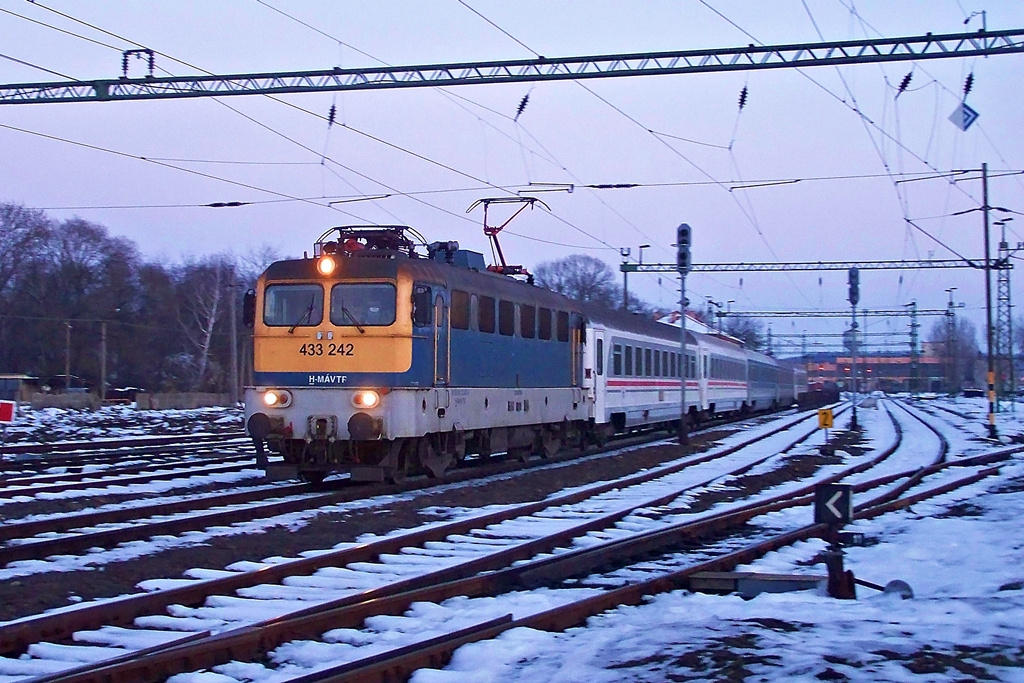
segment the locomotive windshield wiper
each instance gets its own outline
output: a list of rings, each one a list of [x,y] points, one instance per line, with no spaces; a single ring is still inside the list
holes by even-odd
[[[295,328],[305,320],[311,317],[314,309],[315,301],[315,295],[311,297],[310,305],[293,325],[289,328],[288,333],[293,335]]]
[[[342,313],[348,317],[352,321],[354,325],[361,334],[365,334],[365,331],[359,322],[349,310],[347,307],[343,306],[341,308]]]

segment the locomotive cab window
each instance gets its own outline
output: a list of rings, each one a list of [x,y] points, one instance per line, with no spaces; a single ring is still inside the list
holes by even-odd
[[[345,283],[334,285],[331,290],[330,317],[332,323],[339,326],[387,326],[395,323],[397,291],[394,284],[388,283]],[[422,287],[426,290],[428,301],[426,308],[429,311],[433,303],[429,301],[430,287]]]
[[[264,323],[269,326],[294,327],[319,325],[323,319],[324,291],[320,284],[281,284],[267,286],[264,296]]]
[[[596,372],[599,376],[604,374],[604,350],[603,339],[597,339],[595,352],[596,358]]]
[[[414,326],[421,327],[429,326],[433,322],[432,313],[432,298],[431,289],[428,285],[420,284],[414,284],[413,289],[412,302],[413,306],[412,315]],[[350,320],[345,324],[351,324]],[[340,312],[344,315],[344,311]]]

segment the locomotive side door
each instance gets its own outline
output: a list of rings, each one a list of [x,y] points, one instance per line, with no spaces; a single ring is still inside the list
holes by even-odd
[[[447,386],[450,378],[450,363],[449,320],[448,309],[443,290],[436,290],[436,295],[434,301],[433,329],[434,351],[434,386]]]

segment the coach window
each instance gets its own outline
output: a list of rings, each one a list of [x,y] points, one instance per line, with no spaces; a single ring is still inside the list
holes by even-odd
[[[643,376],[643,349],[639,347],[636,347],[635,352],[635,375],[639,377]]]
[[[266,288],[264,296],[264,323],[269,326],[284,326],[291,327],[319,325],[323,320],[324,289],[318,284],[300,285],[271,285]]]
[[[603,375],[604,365],[603,339],[597,339],[596,344],[596,372],[598,376]]]
[[[451,301],[450,320],[452,328],[466,330],[470,329],[470,297],[468,293],[457,290],[453,290],[451,294]]]
[[[645,376],[651,376],[653,368],[652,365],[652,350],[649,348],[645,350]]]
[[[531,339],[535,337],[536,319],[536,307],[531,305],[522,305],[520,308],[520,337]]]
[[[552,331],[551,327],[551,310],[546,308],[540,308],[538,312],[538,337],[542,340],[550,340]]]
[[[653,373],[655,377],[661,377],[661,352],[658,350],[654,350],[654,371]]]
[[[397,291],[394,285],[389,283],[346,283],[334,285],[331,290],[330,313],[331,322],[339,326],[387,326],[395,323]],[[425,287],[421,284],[416,287]],[[428,293],[430,287],[426,287]]]
[[[479,322],[479,331],[483,333],[494,333],[495,329],[495,299],[492,297],[481,296],[479,299]]]
[[[625,376],[633,376],[633,347],[626,344],[625,349]]]
[[[557,340],[561,342],[569,342],[569,313],[560,311],[556,313],[557,321]]]
[[[613,376],[622,376],[622,344],[614,344],[612,357],[613,367]]]
[[[500,300],[498,304],[498,325],[499,333],[504,336],[513,336],[515,332],[515,318],[514,314],[515,308],[513,302]]]

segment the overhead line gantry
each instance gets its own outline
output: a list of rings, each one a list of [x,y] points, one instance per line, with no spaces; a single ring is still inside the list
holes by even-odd
[[[11,104],[162,99],[238,95],[267,95],[315,92],[451,86],[456,85],[550,81],[655,75],[753,70],[921,60],[1024,52],[1024,29],[921,36],[695,50],[513,60],[452,63],[443,64],[224,75],[124,78],[0,85],[0,104]]]
[[[837,261],[756,263],[722,263],[692,264],[691,272],[773,272],[796,271],[829,271],[836,270],[847,271],[851,268],[855,267],[861,270],[916,270],[923,269],[984,268],[984,259],[927,259],[923,260]],[[624,263],[620,265],[620,272],[676,272],[676,265],[655,263],[640,264]],[[1009,269],[1014,266],[1008,259],[992,266],[995,269]]]

